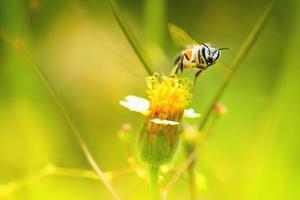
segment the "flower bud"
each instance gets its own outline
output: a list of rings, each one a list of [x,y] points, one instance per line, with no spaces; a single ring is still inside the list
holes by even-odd
[[[194,148],[196,146],[201,146],[203,143],[203,137],[202,139],[201,135],[197,129],[197,127],[192,125],[186,125],[182,134],[182,136],[184,144],[190,148]]]
[[[127,143],[130,139],[131,134],[130,134],[132,131],[132,127],[130,123],[125,123],[121,126],[123,127],[118,131],[118,137],[123,143]]]
[[[143,161],[154,166],[158,166],[160,165],[169,163],[172,159],[177,149],[179,142],[179,135],[178,126],[170,125],[165,126],[163,125],[157,125],[155,132],[152,132],[149,124],[145,124],[140,134],[139,143],[140,156]],[[148,123],[153,123],[152,121]]]
[[[219,102],[215,104],[215,112],[219,114],[219,115],[223,115],[222,116],[227,114],[227,110],[225,106],[223,105],[225,104],[223,104]]]

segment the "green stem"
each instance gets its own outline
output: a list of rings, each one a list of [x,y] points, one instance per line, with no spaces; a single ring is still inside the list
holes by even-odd
[[[196,161],[197,160],[193,159],[188,167],[189,180],[190,198],[192,200],[196,200],[197,198],[197,192],[196,173],[195,169],[196,165]],[[195,147],[187,146],[186,147],[186,157],[190,156],[191,154],[191,153],[195,152],[196,153]]]
[[[91,179],[100,180],[96,173],[94,171],[82,169],[72,168],[61,167],[51,164],[50,164],[39,170],[31,174],[16,180],[10,182],[5,184],[0,184],[0,199],[12,195],[12,193],[16,192],[29,185],[35,183],[48,176],[60,176],[65,177],[84,178]],[[106,172],[107,173],[111,174],[111,180],[118,177],[119,176],[127,174],[131,172],[131,170],[127,169],[122,171]]]
[[[145,34],[146,40],[148,47],[155,46],[159,45],[162,49],[164,47],[165,35],[165,30],[167,26],[166,19],[166,0],[146,0],[145,3],[144,11],[145,15],[144,14]]]
[[[152,200],[158,200],[158,184],[159,170],[159,166],[150,166],[149,172],[150,174],[150,184]]]
[[[98,165],[84,141],[77,127],[73,121],[70,115],[64,106],[51,82],[49,81],[47,76],[42,70],[34,61],[29,54],[24,44],[21,39],[13,38],[6,34],[0,29],[0,38],[12,45],[21,56],[24,59],[34,72],[39,80],[40,80],[58,108],[62,114],[66,122],[76,139],[87,160],[95,172],[108,190],[111,194],[114,200],[121,200],[117,194],[112,186],[105,176],[103,171]]]
[[[129,26],[127,22],[121,13],[121,12],[115,0],[108,0],[113,13],[116,20],[127,39],[131,46],[142,63],[145,69],[149,75],[152,75],[153,73],[151,69],[152,64],[151,64],[150,60],[147,55],[141,44],[140,44],[138,40]]]
[[[195,166],[195,162],[194,160],[188,168],[189,178],[190,185],[189,183],[190,189],[191,200],[196,200],[197,198],[197,192],[196,179]]]
[[[266,8],[265,10],[257,21],[253,28],[244,42],[241,48],[238,52],[231,65],[231,73],[224,81],[218,91],[216,95],[209,106],[208,110],[206,112],[203,116],[201,121],[199,125],[199,130],[203,130],[209,118],[213,112],[212,112],[214,108],[215,103],[218,102],[224,93],[232,79],[240,67],[240,65],[242,62],[246,57],[255,43],[259,36],[269,16],[276,1],[277,0],[272,0]]]

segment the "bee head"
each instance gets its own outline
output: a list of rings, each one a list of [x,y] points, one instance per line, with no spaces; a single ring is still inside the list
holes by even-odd
[[[202,55],[207,65],[207,66],[211,66],[211,65],[215,64],[215,63],[219,58],[221,54],[221,50],[229,49],[227,48],[216,48],[208,44],[201,44],[203,45],[202,50]]]

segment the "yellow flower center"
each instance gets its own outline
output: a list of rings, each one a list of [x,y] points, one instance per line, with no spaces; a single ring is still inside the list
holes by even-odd
[[[192,95],[189,90],[190,88],[190,81],[187,79],[179,77],[170,77],[157,74],[152,75],[154,76],[147,77],[146,81],[149,89],[147,91],[150,102],[149,119],[153,119],[158,118],[162,120],[168,120],[175,121],[179,122],[185,108],[189,103]]]

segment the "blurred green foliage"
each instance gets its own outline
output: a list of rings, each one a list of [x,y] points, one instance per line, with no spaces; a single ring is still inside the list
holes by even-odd
[[[298,122],[300,95],[298,79],[300,72],[298,57],[298,47],[300,43],[300,2],[295,0],[279,0],[262,34],[231,83],[222,100],[228,110],[228,115],[222,118],[214,133],[198,156],[198,170],[205,178],[207,183],[205,192],[200,193],[204,199],[237,199],[241,200],[254,199],[285,199],[292,200],[300,198],[300,149],[300,126]],[[128,167],[126,151],[117,137],[117,133],[124,121],[132,123],[134,134],[138,133],[144,121],[139,115],[128,112],[117,103],[128,93],[146,97],[144,79],[147,74],[117,24],[106,1],[84,0],[0,0],[0,33],[14,37],[25,43],[34,59],[47,75],[82,133],[85,140],[99,164],[106,171],[122,170]],[[83,169],[90,168],[79,148],[77,143],[52,100],[19,52],[0,39],[0,191],[2,185],[37,172],[52,163],[58,166]],[[155,71],[168,72],[172,58],[176,55],[177,51],[167,33],[166,23],[171,22],[184,28],[200,41],[213,43],[217,46],[227,46],[233,49],[223,54],[221,60],[226,64],[230,63],[251,29],[269,1],[231,0],[227,1],[189,0],[156,1],[118,0],[119,5],[134,32],[146,47],[155,63]],[[24,186],[4,199],[17,199],[27,200],[69,199],[112,199],[102,184],[94,180],[70,177],[50,176]],[[216,66],[206,71],[198,83],[192,106],[200,113],[204,112],[225,76],[221,67]],[[112,183],[120,195],[129,199],[143,199],[149,194],[147,183],[131,173],[114,179]],[[183,175],[171,191],[170,200],[186,199],[188,195],[187,176]],[[178,154],[176,163],[183,163],[183,148]],[[150,7],[157,6],[153,1],[161,5],[162,10]],[[192,76],[194,72],[185,72]]]

